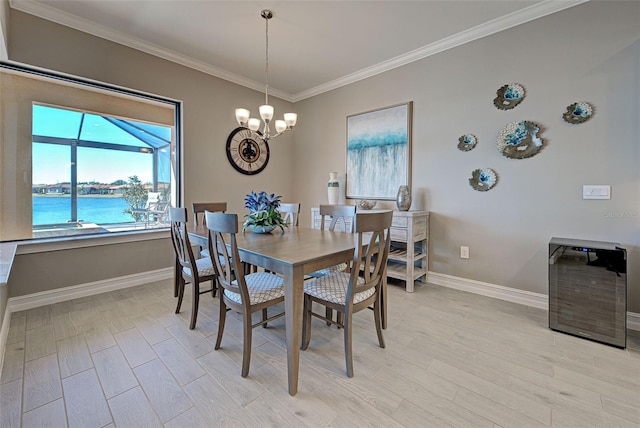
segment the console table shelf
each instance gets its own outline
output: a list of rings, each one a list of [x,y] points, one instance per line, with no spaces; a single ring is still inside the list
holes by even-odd
[[[429,211],[393,211],[393,218],[391,230],[391,250],[388,258],[387,271],[387,276],[406,281],[406,292],[413,292],[415,279],[425,283],[428,269]],[[321,219],[318,208],[311,208],[311,214],[312,218],[311,223],[313,228],[319,228]]]

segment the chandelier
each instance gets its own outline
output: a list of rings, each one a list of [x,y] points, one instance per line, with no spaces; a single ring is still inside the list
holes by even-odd
[[[250,111],[243,108],[237,108],[235,111],[236,119],[240,126],[245,127],[257,134],[266,141],[277,137],[286,131],[293,129],[297,121],[297,114],[293,113],[284,113],[284,120],[275,120],[275,126],[276,134],[271,135],[270,128],[270,124],[274,115],[274,110],[273,106],[269,105],[269,81],[268,76],[269,64],[268,49],[269,45],[268,34],[268,21],[273,17],[273,13],[266,9],[261,11],[261,15],[265,20],[266,25],[265,74],[265,104],[259,107],[259,112],[264,124],[261,136],[258,130],[261,124],[260,120],[256,118],[250,118]]]

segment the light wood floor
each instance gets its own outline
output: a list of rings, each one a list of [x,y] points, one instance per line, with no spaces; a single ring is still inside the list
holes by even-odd
[[[403,427],[639,427],[640,417],[640,334],[631,331],[625,351],[548,330],[545,311],[431,285],[418,285],[411,295],[398,286],[389,287],[389,326],[385,332],[386,350],[378,347],[371,311],[358,312],[354,330],[355,378],[345,377],[342,331],[314,320],[310,348],[302,353],[298,396],[287,395],[284,319],[278,319],[269,329],[255,328],[250,374],[245,380],[240,377],[242,324],[236,314],[228,316],[222,350],[212,350],[216,336],[218,301],[204,294],[196,331],[188,330],[190,296],[186,296],[182,314],[175,315],[171,281],[163,281],[12,314],[4,365],[0,381],[0,427],[135,427],[274,426],[351,427],[356,426]]]

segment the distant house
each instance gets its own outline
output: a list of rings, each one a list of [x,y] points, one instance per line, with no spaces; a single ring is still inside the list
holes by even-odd
[[[44,194],[46,193],[46,189],[48,185],[44,184],[39,184],[35,185],[32,185],[32,194]]]
[[[111,185],[109,186],[110,194],[117,195],[123,195],[126,188],[126,186],[122,185]]]
[[[70,184],[68,183],[64,183],[60,184],[54,184],[46,186],[45,191],[46,194],[70,194]]]

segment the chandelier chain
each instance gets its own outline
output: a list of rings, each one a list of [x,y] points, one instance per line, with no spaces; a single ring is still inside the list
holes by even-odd
[[[266,34],[265,41],[266,39],[265,52],[265,104],[269,104],[268,100],[269,80],[268,74],[269,70],[269,51],[268,53],[269,42],[268,23],[270,18],[265,16],[266,27],[265,25],[266,30]]]

